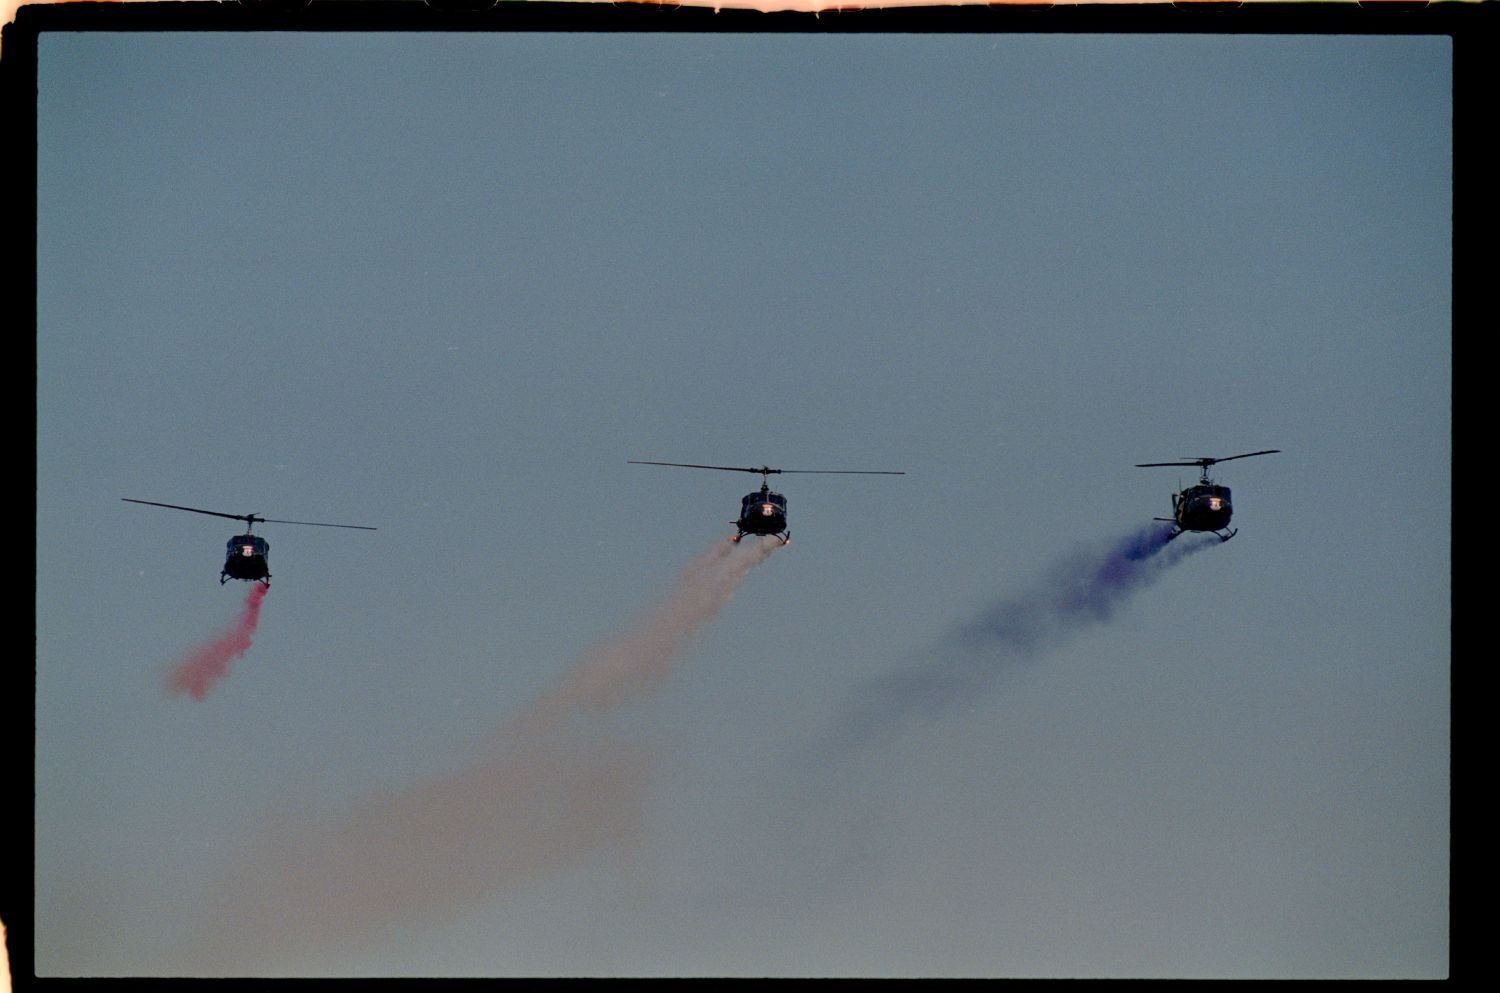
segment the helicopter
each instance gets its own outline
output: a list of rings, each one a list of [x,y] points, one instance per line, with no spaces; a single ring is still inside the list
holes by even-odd
[[[221,587],[229,578],[262,582],[268,589],[271,577],[268,564],[269,543],[262,537],[252,534],[254,523],[277,523],[370,530],[377,530],[373,527],[353,525],[269,519],[254,514],[238,515],[122,497],[124,501],[246,521],[248,525],[246,533],[232,537],[227,541],[226,556],[220,579]]]
[[[1281,450],[1264,450],[1221,458],[1206,457],[1175,462],[1137,464],[1136,467],[1197,466],[1201,471],[1199,482],[1173,495],[1174,517],[1154,519],[1173,523],[1176,529],[1168,537],[1168,541],[1187,531],[1212,532],[1225,543],[1237,533],[1237,529],[1222,533],[1229,523],[1232,515],[1231,492],[1229,488],[1213,483],[1208,474],[1209,467],[1220,462],[1260,455],[1276,453]]]
[[[738,519],[734,522],[739,532],[730,540],[736,544],[747,534],[776,536],[781,539],[782,545],[790,544],[790,532],[787,526],[787,500],[783,495],[770,490],[767,479],[770,474],[798,473],[805,474],[872,474],[903,475],[905,471],[813,470],[793,470],[775,469],[765,466],[754,468],[628,460],[628,464],[640,464],[761,473],[763,481],[759,491],[745,495],[742,499]]]

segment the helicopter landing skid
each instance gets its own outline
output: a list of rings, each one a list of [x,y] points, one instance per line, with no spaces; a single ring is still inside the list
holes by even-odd
[[[790,532],[788,531],[783,534],[769,535],[776,537],[780,540],[782,546],[790,544]],[[730,539],[731,543],[739,544],[747,532],[741,532]]]
[[[260,582],[268,589],[270,585],[270,577],[268,576],[256,581]],[[227,582],[228,574],[221,574],[221,578],[220,580],[221,586]]]

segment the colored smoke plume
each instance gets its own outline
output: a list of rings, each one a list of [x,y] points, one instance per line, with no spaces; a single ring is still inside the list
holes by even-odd
[[[261,606],[269,587],[261,583],[253,583],[239,618],[231,628],[195,650],[182,662],[173,668],[168,675],[168,692],[175,696],[187,691],[196,700],[203,700],[214,684],[228,674],[230,663],[249,649],[258,623]]]
[[[1173,526],[1158,523],[1114,541],[1103,552],[1083,551],[1059,564],[1037,589],[992,605],[959,630],[953,639],[956,643],[978,649],[994,646],[1030,653],[1057,642],[1088,625],[1109,620],[1115,607],[1131,594],[1150,586],[1170,567],[1196,551],[1222,543],[1215,537],[1190,532],[1172,542]]]
[[[1030,657],[1057,645],[1088,627],[1109,621],[1117,607],[1133,594],[1149,587],[1172,566],[1200,550],[1221,544],[1217,536],[1188,533],[1173,540],[1171,525],[1154,524],[1098,548],[1080,551],[1061,561],[1034,587],[984,608],[931,649],[903,667],[859,686],[842,726],[842,736],[850,745],[890,732],[911,719],[943,712],[983,690],[1010,660]]]
[[[217,895],[197,921],[197,932],[180,965],[199,975],[269,974],[398,920],[450,916],[520,881],[579,861],[591,851],[631,844],[638,835],[649,784],[649,755],[597,725],[562,718],[607,711],[658,684],[728,600],[741,579],[781,543],[765,538],[736,545],[724,540],[689,564],[669,593],[626,632],[586,652],[565,672],[557,688],[503,724],[483,744],[466,768],[361,800],[340,814],[311,810],[274,817],[243,862],[223,879]]]
[[[746,574],[782,544],[779,539],[764,536],[737,544],[723,540],[687,565],[670,594],[654,609],[640,619],[629,632],[592,648],[577,661],[557,689],[530,708],[526,719],[547,722],[567,710],[607,710],[619,705],[629,694],[642,692],[664,679],[687,646],[722,609]]]
[[[515,736],[503,754],[492,754],[456,772],[362,798],[341,812],[313,809],[282,811],[261,828],[254,846],[224,878],[195,921],[196,932],[176,967],[201,976],[307,974],[330,949],[355,944],[400,920],[402,927],[449,920],[510,886],[580,861],[585,854],[612,847],[628,847],[638,835],[649,778],[648,756],[641,750],[605,737]]]

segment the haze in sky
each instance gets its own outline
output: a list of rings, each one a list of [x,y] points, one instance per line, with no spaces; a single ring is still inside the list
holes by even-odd
[[[39,45],[35,959],[38,975],[502,976],[623,975],[1434,978],[1448,975],[1453,43],[1429,36],[122,32],[45,32]],[[123,502],[122,497],[282,519],[374,525],[373,533],[264,523],[272,574],[249,643],[200,694],[169,692],[172,668],[245,619],[251,585],[216,581],[240,522]],[[902,470],[906,476],[771,475],[788,502],[791,545],[727,542],[756,474],[627,464],[629,459],[793,469]],[[1197,471],[1136,464],[1280,450],[1210,470],[1234,495],[1234,541],[1155,531]]]

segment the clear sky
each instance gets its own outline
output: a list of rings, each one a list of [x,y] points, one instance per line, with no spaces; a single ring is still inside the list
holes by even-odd
[[[39,974],[1443,977],[1448,973],[1452,179],[1452,43],[1442,36],[211,34],[53,32],[39,42],[35,961]],[[1213,469],[1235,495],[1234,541],[1183,537],[1098,612],[1062,610],[1069,597],[1197,473],[1134,464],[1277,449]],[[251,587],[216,582],[234,521],[121,502],[124,497],[265,517],[378,526],[373,532],[262,524],[274,576],[249,647],[201,700],[166,692],[165,673],[235,624]],[[752,474],[628,465],[630,459],[807,469],[903,470],[906,476],[771,476],[790,504],[790,547],[726,546]],[[1039,644],[956,635],[1004,614],[1055,624]]]

